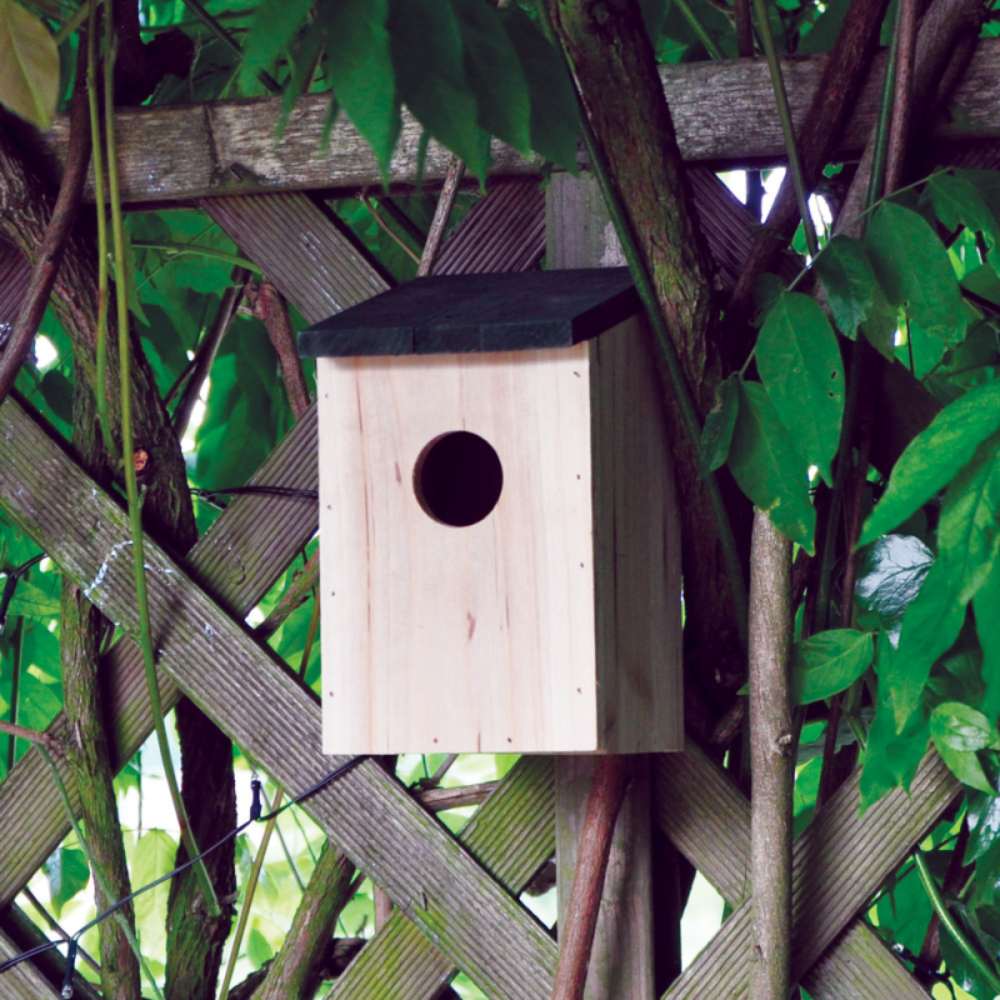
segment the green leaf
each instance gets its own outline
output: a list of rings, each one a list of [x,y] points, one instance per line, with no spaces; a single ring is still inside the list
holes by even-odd
[[[919,592],[934,558],[933,552],[916,536],[890,534],[879,538],[865,553],[855,590],[855,601],[861,610],[872,614],[885,631],[894,645],[898,645],[900,626],[905,612]]]
[[[983,264],[967,272],[961,282],[962,287],[979,297],[1000,307],[1000,279],[995,270],[987,265]]]
[[[759,509],[769,512],[772,520],[778,529],[810,553],[814,552],[815,511],[810,500],[805,465],[795,449],[787,430],[781,422],[762,384],[740,382],[739,412],[730,449],[729,466],[741,489]]]
[[[922,712],[912,713],[901,731],[897,733],[896,714],[890,678],[894,670],[894,661],[898,655],[885,633],[878,636],[877,647],[878,651],[877,670],[879,678],[875,716],[868,734],[868,741],[862,759],[863,768],[860,782],[862,812],[886,793],[897,787],[908,789],[927,748],[929,725]]]
[[[177,843],[166,831],[153,829],[144,834],[137,843],[132,860],[131,877],[133,885],[137,887],[147,885],[171,871],[175,864]],[[165,925],[170,887],[170,881],[137,896],[134,904],[136,921],[142,935],[144,948],[157,948],[165,938]]]
[[[0,0],[0,102],[10,111],[44,130],[50,129],[57,104],[60,76],[59,55],[53,38],[43,23],[14,0]]]
[[[872,308],[867,318],[861,323],[860,328],[868,341],[884,357],[891,362],[895,359],[896,352],[895,338],[899,323],[899,309],[889,302],[879,285],[875,285]]]
[[[527,80],[516,50],[495,9],[481,0],[451,0],[463,39],[466,78],[476,97],[478,109],[477,123],[483,129],[526,155],[530,150],[530,119],[531,105]]]
[[[18,584],[13,598],[8,608],[8,614],[39,618],[48,618],[59,613],[60,607],[59,597],[51,594],[28,582],[21,580]]]
[[[888,300],[895,305],[905,305],[909,316],[930,332],[949,342],[956,341],[956,333],[964,324],[959,286],[946,250],[927,221],[917,213],[888,201],[878,209],[868,226],[866,240],[874,268]]]
[[[972,602],[978,638],[982,649],[982,676],[986,689],[982,707],[989,718],[996,718],[1000,713],[1000,612],[1000,559],[996,559]]]
[[[55,850],[44,863],[43,868],[49,883],[52,907],[57,918],[61,915],[62,907],[87,885],[90,875],[89,865],[85,853],[78,849],[60,847]]]
[[[324,67],[332,85],[336,100],[374,150],[384,177],[388,174],[389,164],[400,130],[400,98],[410,103],[411,108],[425,125],[431,126],[417,106],[422,104],[421,98],[416,98],[416,105],[403,91],[402,82],[397,95],[394,64],[395,52],[387,27],[390,10],[388,0],[323,0],[317,14],[317,25],[323,32],[325,40]],[[422,51],[431,59],[438,58],[435,46],[447,44],[445,40],[430,39],[439,26],[428,23],[426,37],[410,33],[405,40],[405,47]],[[392,29],[413,32],[415,26],[407,18],[407,11]],[[411,51],[407,57],[411,63],[417,55]],[[433,77],[435,72],[427,67],[428,76]],[[403,8],[414,6],[411,0]]]
[[[485,178],[489,160],[489,137],[478,125],[478,108],[476,99],[465,78],[464,50],[458,22],[451,4],[437,0],[390,0],[388,22],[393,66],[395,71],[398,96],[432,136],[465,161],[470,171],[481,179]]]
[[[852,338],[856,335],[857,328],[868,316],[872,309],[877,281],[865,245],[861,241],[838,234],[825,247],[815,261],[814,267],[823,284],[832,315],[837,326],[843,333]]]
[[[306,19],[313,6],[313,0],[262,0],[243,44],[243,58],[240,76],[240,82],[243,87],[253,87],[258,73],[270,69]]]
[[[844,373],[836,336],[821,309],[813,298],[799,293],[789,293],[782,296],[767,314],[758,339],[756,354],[757,366],[768,395],[782,422],[792,433],[795,446],[806,461],[816,465],[825,481],[832,485],[831,463],[838,447],[844,403]]]
[[[258,969],[273,958],[275,952],[261,932],[257,927],[252,927],[247,937],[247,946],[246,953],[252,964]]]
[[[941,510],[938,533],[939,552],[954,567],[960,586],[959,600],[964,604],[968,602],[983,583],[992,565],[997,560],[997,544],[1000,527],[1000,431],[981,443],[970,463],[961,470],[947,490]]]
[[[838,629],[819,633],[806,640],[794,643],[791,662],[792,699],[794,704],[802,705],[825,699],[849,687],[871,664],[874,653],[873,638],[871,634],[850,629]]]
[[[577,137],[579,129],[579,116],[577,102],[562,59],[532,19],[513,3],[499,13],[522,67],[528,85],[530,104],[530,143],[533,150],[573,173],[577,173]]]
[[[714,403],[706,418],[701,438],[701,460],[703,475],[712,472],[725,464],[728,456],[739,407],[739,376],[734,374],[721,382],[716,390]]]
[[[975,232],[982,232],[987,239],[989,246],[995,247],[1000,240],[1000,228],[995,217],[977,188],[963,177],[950,173],[933,175],[928,183],[927,191],[938,218],[947,229],[954,231],[961,225]]]
[[[958,588],[953,568],[940,557],[930,569],[918,594],[903,618],[898,653],[890,659],[890,668],[879,680],[892,686],[897,728],[902,729],[910,715],[917,709],[933,663],[955,643],[965,619],[965,608],[958,598]]]
[[[983,714],[960,702],[948,702],[936,707],[931,715],[930,725],[932,738],[942,758],[955,775],[965,784],[984,792],[994,792],[974,751],[1000,746],[1000,735]]]
[[[994,381],[972,390],[960,399],[947,406],[924,431],[912,440],[894,467],[888,488],[865,523],[859,545],[867,544],[902,522],[949,483],[959,470],[971,460],[981,442],[1000,429],[1000,381]]]

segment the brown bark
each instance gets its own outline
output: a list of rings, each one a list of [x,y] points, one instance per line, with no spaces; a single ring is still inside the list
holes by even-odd
[[[751,561],[749,687],[751,768],[752,772],[751,848],[753,949],[751,957],[750,1000],[786,1000],[791,986],[792,816],[795,759],[788,665],[792,624],[790,601],[791,543],[779,533],[766,513],[758,511],[755,515]]]
[[[570,897],[559,932],[560,953],[551,1000],[582,1000],[599,913],[602,894],[615,825],[628,786],[630,765],[628,756],[609,755],[596,758],[593,781],[577,855],[577,865]]]
[[[263,322],[276,352],[291,407],[297,421],[308,409],[310,401],[290,321],[286,302],[276,287],[267,280],[259,284],[247,284],[245,292],[254,316]]]
[[[627,216],[627,224],[649,274],[696,409],[702,420],[709,410],[722,372],[722,360],[714,338],[713,266],[685,178],[670,112],[664,98],[653,53],[635,0],[606,0],[597,4],[575,0],[545,0],[552,24],[568,55],[600,157]],[[731,588],[717,531],[700,472],[698,454],[687,437],[675,393],[667,389],[663,397],[672,428],[681,511],[686,609],[685,651],[708,688],[729,674],[741,672],[743,657]],[[749,510],[744,499],[733,493],[729,509],[738,514]]]
[[[349,891],[355,871],[353,864],[328,841],[324,846],[281,950],[273,962],[263,985],[254,995],[259,1000],[308,1000],[319,985],[317,973],[328,949],[339,914],[350,898]]]

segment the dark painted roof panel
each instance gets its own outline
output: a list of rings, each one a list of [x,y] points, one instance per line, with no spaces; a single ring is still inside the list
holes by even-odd
[[[361,356],[487,352],[564,347],[593,338],[640,311],[641,305],[627,268],[596,269],[429,277],[412,281],[337,314],[299,333],[299,351],[302,356]]]

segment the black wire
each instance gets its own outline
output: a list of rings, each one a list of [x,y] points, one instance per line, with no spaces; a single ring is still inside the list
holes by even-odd
[[[8,573],[0,599],[0,634],[2,634],[6,621],[8,610],[16,591],[17,584],[26,573],[44,557],[44,553],[40,553]]]
[[[67,964],[72,961],[70,953],[75,954],[76,947],[83,934],[115,913],[143,893],[179,875],[234,838],[255,822],[269,822],[291,807],[302,802],[365,760],[368,755],[358,755],[348,760],[294,798],[266,815],[259,815],[259,802],[257,808],[251,808],[251,818],[227,834],[195,857],[182,864],[163,876],[139,888],[111,905],[72,935],[40,945],[17,955],[0,964],[0,974],[24,961],[55,948],[67,942],[71,951],[67,954]]]
[[[192,488],[192,494],[203,499],[209,499],[219,496],[254,495],[267,495],[290,498],[318,500],[318,490],[301,488],[286,487],[274,485],[259,485],[228,488],[212,489]]]

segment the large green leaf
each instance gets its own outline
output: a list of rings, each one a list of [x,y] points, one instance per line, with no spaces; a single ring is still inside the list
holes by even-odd
[[[963,225],[974,231],[983,233],[992,248],[1000,241],[1000,225],[981,194],[974,185],[965,178],[949,172],[933,176],[928,184],[927,191],[938,218],[947,229],[954,230]]]
[[[313,6],[313,0],[262,0],[242,47],[241,84],[245,87],[252,87],[257,74],[272,67],[282,52],[291,42],[296,32],[305,21]]]
[[[440,0],[390,0],[388,22],[398,95],[432,136],[459,156],[477,178],[485,178],[489,160],[489,136],[479,127],[477,100],[465,77],[464,50],[458,20],[451,4]]]
[[[61,914],[63,906],[87,885],[91,873],[85,852],[76,848],[58,847],[44,863],[43,868],[49,883],[51,904],[57,919]]]
[[[982,713],[960,702],[949,702],[937,706],[932,713],[930,722],[931,736],[942,758],[955,775],[964,783],[981,791],[989,792],[993,790],[976,754],[978,750],[1000,747],[1000,734]]]
[[[994,381],[972,390],[940,412],[929,427],[912,440],[894,467],[888,488],[873,512],[865,522],[859,544],[864,545],[898,525],[949,483],[959,470],[969,462],[982,442],[1000,429],[1000,382]]]
[[[465,55],[466,78],[476,97],[478,109],[477,121],[480,127],[526,155],[531,149],[530,122],[531,105],[526,77],[516,50],[495,9],[481,0],[451,0],[461,31]]]
[[[889,301],[895,305],[905,305],[909,315],[925,329],[951,343],[958,339],[956,333],[963,324],[960,290],[946,250],[926,220],[916,212],[888,201],[878,209],[868,226],[866,240],[876,274]]]
[[[769,512],[775,527],[812,554],[815,526],[815,510],[810,501],[805,464],[797,452],[788,433],[778,416],[762,384],[741,382],[739,412],[730,449],[729,466],[742,490],[759,509]]]
[[[880,673],[880,682],[891,686],[895,708],[897,730],[901,730],[917,708],[934,662],[954,644],[965,620],[965,607],[959,600],[959,588],[954,568],[940,557],[930,569],[918,594],[908,609],[903,619],[898,652],[889,659],[889,670]]]
[[[953,566],[960,585],[959,600],[966,604],[983,583],[993,562],[997,560],[997,544],[1000,527],[1000,431],[981,443],[970,463],[961,470],[947,490],[941,510],[938,533],[938,544],[941,555]]]
[[[716,390],[714,403],[706,418],[701,438],[701,456],[703,473],[710,473],[725,464],[728,456],[739,407],[739,375],[732,375],[720,383]]]
[[[828,698],[850,686],[871,664],[874,653],[873,638],[871,634],[851,629],[838,629],[819,633],[806,640],[795,643],[792,653],[791,667],[792,696],[794,704],[802,705]]]
[[[985,713],[991,718],[996,718],[1000,713],[1000,559],[996,559],[972,602],[977,632],[983,655],[981,672],[986,691],[982,706]]]
[[[397,95],[392,45],[387,28],[389,13],[388,0],[324,0],[317,13],[317,24],[323,32],[325,41],[324,67],[333,87],[335,98],[376,153],[383,175],[387,174],[390,160],[400,129],[399,97],[411,101],[406,95]],[[411,34],[407,40],[410,47],[422,47],[424,43]],[[414,30],[404,13],[400,30]],[[411,103],[412,110],[433,131],[416,106]],[[435,25],[427,25],[428,36],[437,29]]]
[[[853,338],[859,325],[866,319],[873,307],[876,285],[876,278],[864,244],[860,241],[844,235],[836,235],[824,248],[815,261],[814,268],[821,279],[834,320],[838,328],[846,335]]]
[[[882,626],[894,645],[898,645],[900,626],[906,610],[918,594],[934,558],[933,552],[916,536],[889,534],[878,539],[865,553],[860,569],[854,597],[862,616],[869,616],[861,623]]]
[[[147,885],[171,871],[175,863],[177,848],[177,842],[166,831],[154,829],[144,834],[137,843],[132,860],[131,879],[135,888]],[[135,917],[142,936],[144,948],[158,948],[162,943],[165,933],[165,923],[170,886],[170,881],[139,895],[135,901]]]
[[[60,74],[59,55],[53,38],[42,22],[14,0],[0,0],[0,102],[10,111],[42,129],[48,129],[51,125],[57,104]]]
[[[47,618],[59,613],[60,601],[57,593],[52,593],[42,589],[22,579],[18,584],[8,609],[8,614],[25,616],[37,618]]]
[[[537,26],[517,5],[511,5],[499,13],[518,56],[528,84],[530,100],[530,142],[533,150],[575,174],[577,169],[578,106],[562,59]]]
[[[844,372],[836,336],[822,310],[813,298],[799,293],[789,293],[782,296],[767,314],[759,336],[756,352],[757,366],[768,395],[781,420],[791,433],[794,444],[800,454],[808,463],[815,464],[826,483],[832,484],[831,462],[837,450],[844,403]]]

